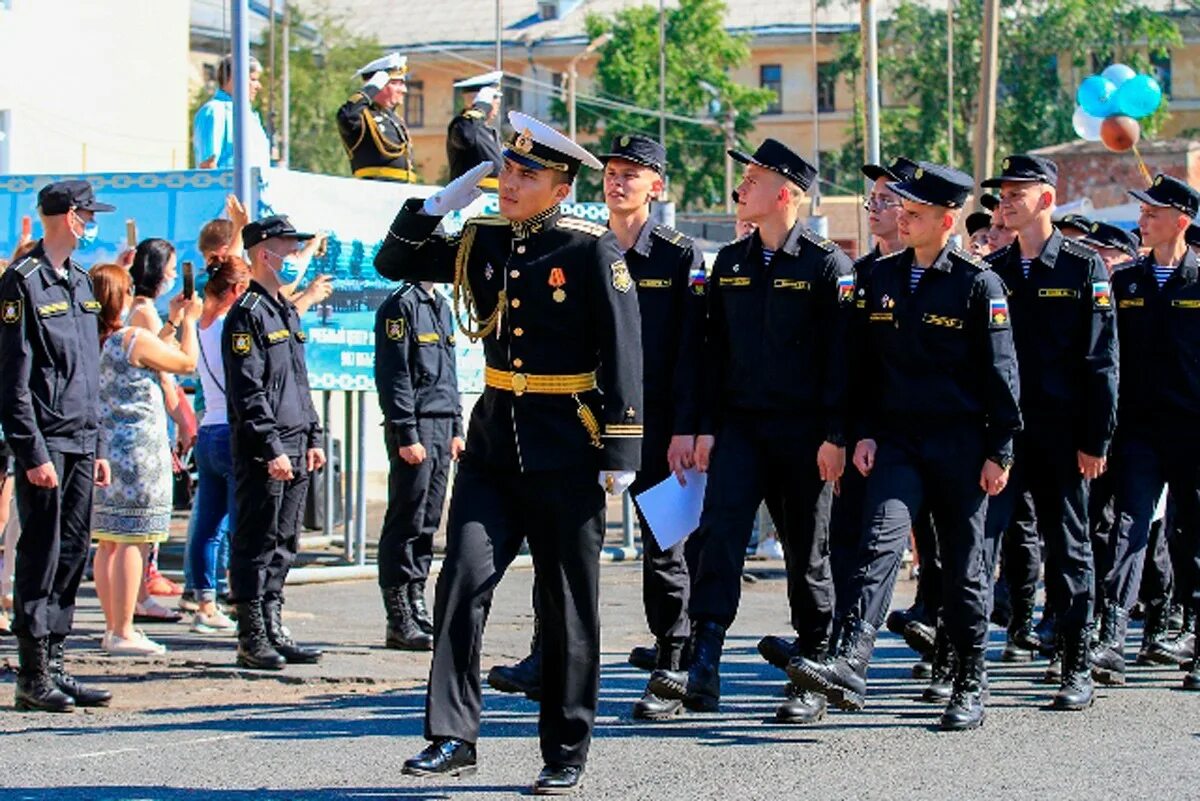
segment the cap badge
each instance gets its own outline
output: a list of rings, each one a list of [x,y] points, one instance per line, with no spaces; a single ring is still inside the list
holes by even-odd
[[[513,144],[513,150],[521,154],[526,154],[530,153],[533,147],[533,138],[530,129],[525,129],[515,140]]]
[[[1093,233],[1098,231],[1099,227],[1099,223],[1093,223],[1090,229]]]
[[[923,168],[918,167],[914,172],[914,179],[921,179],[924,174]]]
[[[619,143],[620,147],[624,148],[629,146],[631,141],[630,136],[625,135],[620,138]]]
[[[1010,168],[1010,158],[1005,158],[1002,162],[1002,169],[1006,171]]]
[[[1155,178],[1154,183],[1155,186],[1161,185],[1163,181],[1163,177],[1164,176],[1160,175]]]

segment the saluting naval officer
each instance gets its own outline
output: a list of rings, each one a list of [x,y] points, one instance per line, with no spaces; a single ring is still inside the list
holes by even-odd
[[[455,83],[453,87],[475,92],[472,101],[464,110],[452,119],[448,127],[446,145],[450,177],[451,181],[481,163],[490,163],[494,166],[479,183],[481,189],[494,192],[498,189],[498,175],[503,163],[500,133],[493,125],[499,110],[502,96],[500,86],[503,75],[502,71],[493,71]]]
[[[404,764],[405,774],[461,774],[475,770],[482,701],[479,662],[482,633],[494,588],[527,538],[534,562],[543,647],[539,732],[544,767],[533,788],[538,795],[570,792],[578,785],[586,763],[598,699],[599,667],[598,563],[604,528],[605,492],[617,496],[631,485],[640,462],[643,426],[640,324],[635,284],[615,237],[601,225],[564,216],[560,208],[581,165],[601,168],[594,156],[544,123],[515,111],[508,116],[515,135],[505,148],[499,195],[501,218],[471,218],[460,234],[449,238],[435,231],[443,214],[466,206],[481,193],[475,184],[490,167],[479,165],[430,198],[405,202],[374,261],[385,278],[454,283],[456,310],[464,329],[484,343],[486,389],[474,408],[451,499],[446,554],[435,592],[434,650],[426,702],[425,734],[430,746]]]
[[[70,257],[98,213],[114,211],[114,206],[98,202],[88,181],[70,180],[48,184],[38,193],[38,208],[45,234],[32,250],[0,275],[0,422],[16,460],[16,496],[21,532],[16,551],[13,633],[18,641],[19,664],[14,702],[19,710],[66,712],[76,707],[107,706],[112,694],[83,686],[64,670],[64,641],[72,629],[77,591],[88,554],[94,486],[107,486],[110,478],[106,439],[99,427],[99,303],[94,296],[90,276]]]
[[[402,283],[377,309],[375,325],[375,379],[385,426],[384,437],[389,459],[388,503],[379,544],[379,581],[387,617],[385,643],[390,649],[432,650],[432,622],[426,607],[425,590],[432,559],[433,537],[440,526],[451,461],[456,461],[464,446],[461,405],[456,375],[455,330],[449,301],[430,283]]]
[[[1057,612],[1059,653],[1062,659],[1061,685],[1052,703],[1057,710],[1087,709],[1094,699],[1088,652],[1096,576],[1088,522],[1088,481],[1103,473],[1116,423],[1118,361],[1116,324],[1108,273],[1098,253],[1055,229],[1051,221],[1056,199],[1057,166],[1052,161],[1036,155],[1013,155],[1003,160],[1001,175],[984,181],[983,186],[1000,188],[1000,213],[1006,227],[1018,232],[1014,243],[986,258],[1007,286],[1022,380],[1021,410],[1025,428],[1016,439],[1014,477],[1007,490],[988,505],[989,561],[993,563],[1002,538],[1013,611],[1009,638],[1023,648],[1050,650],[1052,644],[1042,643],[1032,627],[1033,598],[1038,574],[1036,537],[1039,529],[1045,541],[1047,604]],[[1036,525],[1009,525],[1010,521],[1035,521]]]
[[[1155,513],[1164,485],[1169,487],[1181,530],[1191,539],[1192,558],[1200,558],[1200,432],[1200,263],[1185,241],[1189,223],[1200,210],[1200,193],[1178,178],[1159,174],[1148,189],[1129,191],[1141,204],[1139,228],[1149,252],[1113,276],[1113,295],[1120,333],[1121,370],[1117,438],[1114,442],[1116,521],[1112,568],[1104,580],[1105,599],[1099,644],[1093,653],[1093,675],[1105,684],[1124,684],[1125,662],[1123,649],[1129,611],[1138,598],[1145,554]],[[1152,650],[1158,663],[1178,664],[1178,648],[1168,640]],[[1169,598],[1149,606],[1146,627],[1161,627]],[[1200,691],[1200,672],[1193,659],[1183,688]],[[1199,594],[1194,588],[1191,602],[1195,611]]]
[[[407,57],[392,53],[373,61],[360,69],[356,75],[367,81],[337,111],[338,130],[349,159],[353,176],[357,178],[412,183],[416,181],[410,135],[402,118],[404,100],[407,93]]]
[[[243,227],[242,236],[253,276],[249,288],[229,312],[221,336],[231,430],[237,513],[231,536],[230,593],[238,609],[238,664],[249,668],[279,670],[288,663],[313,664],[321,658],[320,650],[297,645],[282,622],[283,587],[298,550],[301,519],[309,485],[309,474],[324,466],[323,432],[312,402],[304,351],[305,338],[295,306],[282,293],[281,270],[313,235],[297,232],[285,215],[266,217]]]
[[[651,689],[661,697],[681,699],[689,709],[713,711],[720,705],[719,665],[726,632],[738,612],[746,548],[756,513],[764,499],[781,536],[788,570],[788,599],[799,652],[815,656],[825,650],[833,611],[833,587],[828,554],[829,513],[833,482],[841,476],[845,462],[846,342],[855,288],[851,261],[834,243],[810,231],[799,219],[800,207],[817,171],[778,140],[766,139],[752,155],[731,149],[728,156],[747,166],[738,190],[739,218],[758,224],[755,232],[720,249],[710,279],[706,353],[709,402],[715,440],[710,457],[698,447],[698,459],[709,473],[700,527],[686,542],[693,575],[688,611],[692,622],[691,664],[687,670],[658,670],[652,675]],[[778,711],[780,721],[802,723],[819,719],[824,713],[823,699],[797,690]]]
[[[948,730],[972,728],[982,724],[989,580],[984,563],[984,516],[987,497],[1003,489],[1011,464],[1013,435],[1020,426],[1018,376],[1004,284],[982,261],[948,244],[973,183],[968,175],[940,165],[921,163],[910,180],[889,184],[904,200],[898,228],[906,250],[878,260],[864,286],[857,288],[856,313],[865,317],[867,330],[852,361],[856,369],[873,371],[855,382],[875,390],[854,399],[858,437],[853,463],[867,478],[863,539],[854,594],[838,600],[841,639],[824,659],[796,658],[788,673],[799,685],[824,694],[842,710],[858,710],[865,704],[866,676],[878,627],[883,623],[914,514],[927,505],[937,530],[942,568],[942,620],[957,657],[953,689],[939,725]]]

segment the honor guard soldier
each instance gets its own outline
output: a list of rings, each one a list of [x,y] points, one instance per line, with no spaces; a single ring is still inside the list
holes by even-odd
[[[707,329],[707,390],[715,437],[700,528],[687,539],[688,561],[693,570],[688,612],[692,622],[691,664],[688,670],[657,670],[649,686],[660,697],[681,699],[690,710],[717,710],[720,696],[719,664],[726,632],[738,610],[746,549],[757,510],[765,500],[783,544],[787,560],[789,606],[799,652],[815,657],[826,649],[833,609],[833,587],[828,556],[828,530],[832,483],[841,476],[845,462],[846,342],[854,294],[852,262],[835,244],[807,229],[799,219],[800,205],[817,172],[811,165],[777,140],[766,139],[753,155],[730,149],[729,157],[748,166],[738,189],[739,218],[758,224],[755,232],[720,249],[709,282],[709,319]],[[795,691],[777,714],[781,721],[799,723],[815,721],[824,714],[823,698]]]
[[[67,712],[76,707],[108,706],[112,694],[82,686],[64,667],[64,641],[72,629],[77,591],[88,555],[94,486],[108,486],[110,473],[104,433],[99,430],[99,302],[95,299],[89,274],[71,258],[79,240],[93,231],[96,213],[114,211],[114,206],[98,202],[88,181],[68,180],[49,184],[40,190],[37,203],[45,235],[26,256],[10,266],[0,278],[0,424],[15,458],[16,498],[21,530],[16,553],[13,632],[18,642],[19,665],[15,696],[17,710]]]
[[[455,83],[453,87],[476,92],[471,104],[451,120],[448,128],[446,146],[451,181],[479,164],[489,163],[494,166],[479,183],[481,189],[494,192],[498,189],[498,175],[503,163],[500,134],[493,125],[500,108],[502,71],[494,71]]]
[[[856,386],[869,385],[872,391],[853,399],[858,436],[853,465],[867,477],[863,540],[854,595],[838,599],[841,638],[825,659],[796,658],[788,672],[799,685],[826,695],[838,708],[856,710],[865,705],[866,675],[878,627],[883,623],[915,512],[928,507],[938,534],[942,567],[942,620],[957,657],[952,692],[939,726],[948,730],[970,729],[982,724],[989,580],[984,563],[984,516],[987,497],[1003,489],[1012,461],[1012,437],[1020,427],[1017,368],[1004,284],[982,261],[948,244],[972,185],[971,177],[944,166],[922,163],[911,180],[889,184],[904,200],[898,228],[906,250],[878,260],[856,299],[856,313],[866,319],[867,332],[851,362],[872,375],[856,377]]]
[[[313,238],[313,234],[298,233],[285,216],[271,216],[244,226],[242,236],[253,278],[248,289],[228,314],[221,337],[231,429],[237,513],[231,536],[230,591],[238,612],[238,664],[248,668],[280,670],[288,663],[307,664],[319,662],[321,651],[296,644],[282,623],[283,586],[299,545],[299,530],[311,473],[324,466],[323,432],[312,402],[304,351],[305,336],[295,306],[281,293],[281,273],[288,270],[303,241]]]
[[[994,564],[996,550],[1004,539],[1005,567],[1013,608],[1009,629],[1010,644],[1031,650],[1053,650],[1054,644],[1042,643],[1031,624],[1038,571],[1038,530],[1045,540],[1047,605],[1056,611],[1062,668],[1061,686],[1053,701],[1056,709],[1077,710],[1091,706],[1093,690],[1088,654],[1095,576],[1088,521],[1088,481],[1103,473],[1116,422],[1117,386],[1117,333],[1108,273],[1097,252],[1057,231],[1050,220],[1055,206],[1056,164],[1039,156],[1015,155],[1003,160],[1001,176],[986,180],[982,185],[1001,189],[1000,216],[1018,237],[1011,245],[988,256],[988,261],[1008,288],[1023,389],[1021,404],[1024,429],[1016,439],[1014,481],[988,506],[989,561]]]
[[[410,136],[402,118],[404,98],[407,92],[407,58],[393,52],[366,65],[356,74],[367,82],[341,106],[337,114],[338,129],[351,163],[352,175],[357,178],[412,183],[416,180]]]
[[[403,766],[410,775],[457,774],[474,771],[482,701],[478,656],[493,589],[527,538],[534,562],[544,647],[539,730],[544,767],[533,788],[536,794],[568,793],[578,785],[586,762],[598,699],[599,663],[598,567],[604,529],[605,492],[616,496],[629,487],[639,466],[643,428],[640,326],[635,282],[614,238],[603,226],[563,215],[560,208],[581,165],[602,166],[590,153],[545,124],[514,110],[508,117],[516,133],[505,149],[499,196],[501,217],[469,219],[460,235],[446,237],[435,231],[443,214],[466,206],[481,193],[476,184],[490,166],[478,165],[429,199],[405,202],[374,262],[385,278],[451,283],[462,329],[484,344],[486,390],[474,408],[450,504],[446,556],[435,592],[434,647],[426,705],[425,734],[431,745]]]
[[[1148,189],[1129,191],[1141,204],[1139,227],[1148,253],[1113,276],[1113,298],[1119,325],[1121,365],[1118,432],[1114,447],[1117,521],[1112,568],[1104,580],[1105,602],[1098,645],[1093,654],[1093,673],[1103,684],[1124,684],[1125,662],[1123,648],[1129,611],[1138,599],[1143,564],[1151,527],[1164,485],[1170,489],[1181,531],[1189,538],[1194,557],[1200,565],[1200,549],[1194,534],[1200,529],[1200,312],[1200,262],[1185,243],[1189,223],[1200,210],[1200,193],[1179,179],[1159,174]],[[1164,628],[1169,597],[1148,605],[1145,629]],[[1167,641],[1151,649],[1152,661],[1176,666],[1180,660],[1175,642]],[[1184,681],[1185,689],[1200,690],[1200,672],[1194,660]]]
[[[457,387],[454,326],[449,303],[430,283],[402,283],[377,310],[375,325],[375,377],[385,428],[385,443],[389,459],[388,503],[379,544],[379,580],[388,622],[385,641],[388,648],[424,651],[432,650],[432,621],[426,608],[425,589],[432,559],[433,537],[440,526],[451,460],[456,461],[464,446],[460,397]]]

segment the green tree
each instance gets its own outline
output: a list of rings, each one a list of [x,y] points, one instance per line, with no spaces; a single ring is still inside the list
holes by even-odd
[[[678,7],[666,10],[666,110],[671,114],[705,121],[698,124],[667,119],[666,128],[670,194],[687,209],[713,208],[724,204],[725,134],[719,125],[729,110],[736,112],[734,123],[738,144],[743,147],[756,117],[774,97],[772,91],[738,85],[730,79],[729,72],[749,59],[749,36],[733,35],[724,29],[725,5],[721,0],[680,0]],[[601,98],[648,109],[659,108],[659,48],[657,7],[648,5],[620,10],[612,18],[590,15],[586,22],[589,39],[611,31],[612,38],[600,53],[592,92]],[[599,133],[604,147],[614,134],[639,132],[658,138],[657,116],[606,107],[581,98],[577,102],[577,127],[582,130]],[[579,199],[599,198],[599,177],[583,173],[577,192]],[[568,119],[565,104],[556,100],[553,113],[560,122]],[[717,118],[713,116],[715,96],[703,87],[705,82],[716,90]]]

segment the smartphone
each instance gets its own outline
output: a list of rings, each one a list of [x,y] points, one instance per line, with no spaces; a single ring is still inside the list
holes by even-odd
[[[132,249],[136,248],[138,244],[138,238],[136,222],[132,219],[126,219],[126,228],[127,246]]]
[[[322,258],[326,256],[327,252],[328,238],[323,238],[320,242],[314,254],[317,258]]]
[[[189,300],[193,297],[195,288],[194,279],[194,269],[192,261],[183,261],[183,296]]]
[[[23,240],[30,240],[32,237],[32,217],[27,215],[22,217],[21,226],[21,236]]]

